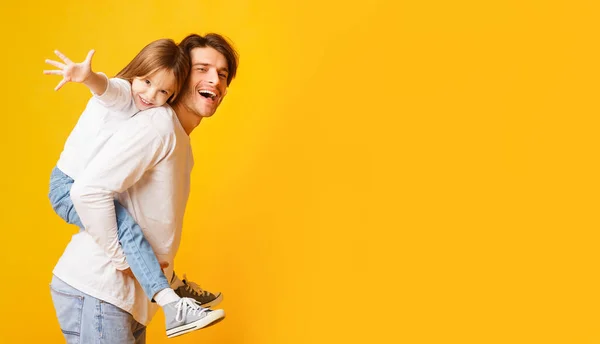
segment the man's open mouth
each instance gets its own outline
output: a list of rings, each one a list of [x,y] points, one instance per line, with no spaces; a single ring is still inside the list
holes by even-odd
[[[199,94],[204,97],[213,100],[215,100],[217,96],[216,97],[216,93],[213,92],[208,90],[198,90]]]

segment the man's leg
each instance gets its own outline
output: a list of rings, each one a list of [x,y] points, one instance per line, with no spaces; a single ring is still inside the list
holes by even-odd
[[[51,293],[59,324],[67,343],[69,344],[90,343],[111,344],[117,343],[122,344],[136,344],[144,342],[137,342],[133,330],[139,330],[138,324],[130,314],[112,305],[81,292],[54,276],[51,283]]]
[[[56,277],[54,275],[50,287],[51,295],[59,325],[67,344],[77,344],[81,343],[82,324],[84,300],[84,294],[71,287]]]
[[[98,343],[103,344],[114,344],[118,343],[137,344],[145,344],[145,327],[133,319],[132,315],[117,307],[109,303],[99,300],[98,301],[98,313],[99,325],[101,328],[101,336]]]

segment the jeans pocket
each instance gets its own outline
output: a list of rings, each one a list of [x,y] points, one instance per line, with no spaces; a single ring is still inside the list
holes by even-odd
[[[128,319],[133,316],[131,316],[131,314],[116,306],[112,304],[102,300],[100,300],[100,305],[101,313],[103,316],[108,315],[120,316]]]
[[[133,344],[135,341],[133,330],[133,325],[135,322],[131,314],[119,308],[114,305],[101,300],[99,300],[100,312],[100,321],[101,339],[100,343],[105,344],[112,344],[116,343],[125,344]]]
[[[50,287],[51,295],[61,330],[68,344],[79,344],[80,341],[81,325],[84,297],[80,295],[76,295],[63,291],[58,290],[51,285]]]

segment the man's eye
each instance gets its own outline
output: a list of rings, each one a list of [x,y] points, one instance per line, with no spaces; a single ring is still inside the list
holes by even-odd
[[[207,71],[206,70],[206,68],[200,67],[197,69],[203,72]]]
[[[166,95],[168,95],[168,92],[166,90],[162,90],[161,92]]]
[[[222,78],[226,78],[227,76],[224,74],[220,74],[218,75]]]

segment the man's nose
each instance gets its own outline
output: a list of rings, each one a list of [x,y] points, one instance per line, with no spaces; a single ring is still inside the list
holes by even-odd
[[[212,85],[216,85],[215,86],[219,84],[219,80],[218,72],[215,70],[213,70],[208,73],[207,72],[207,77],[206,81]]]

